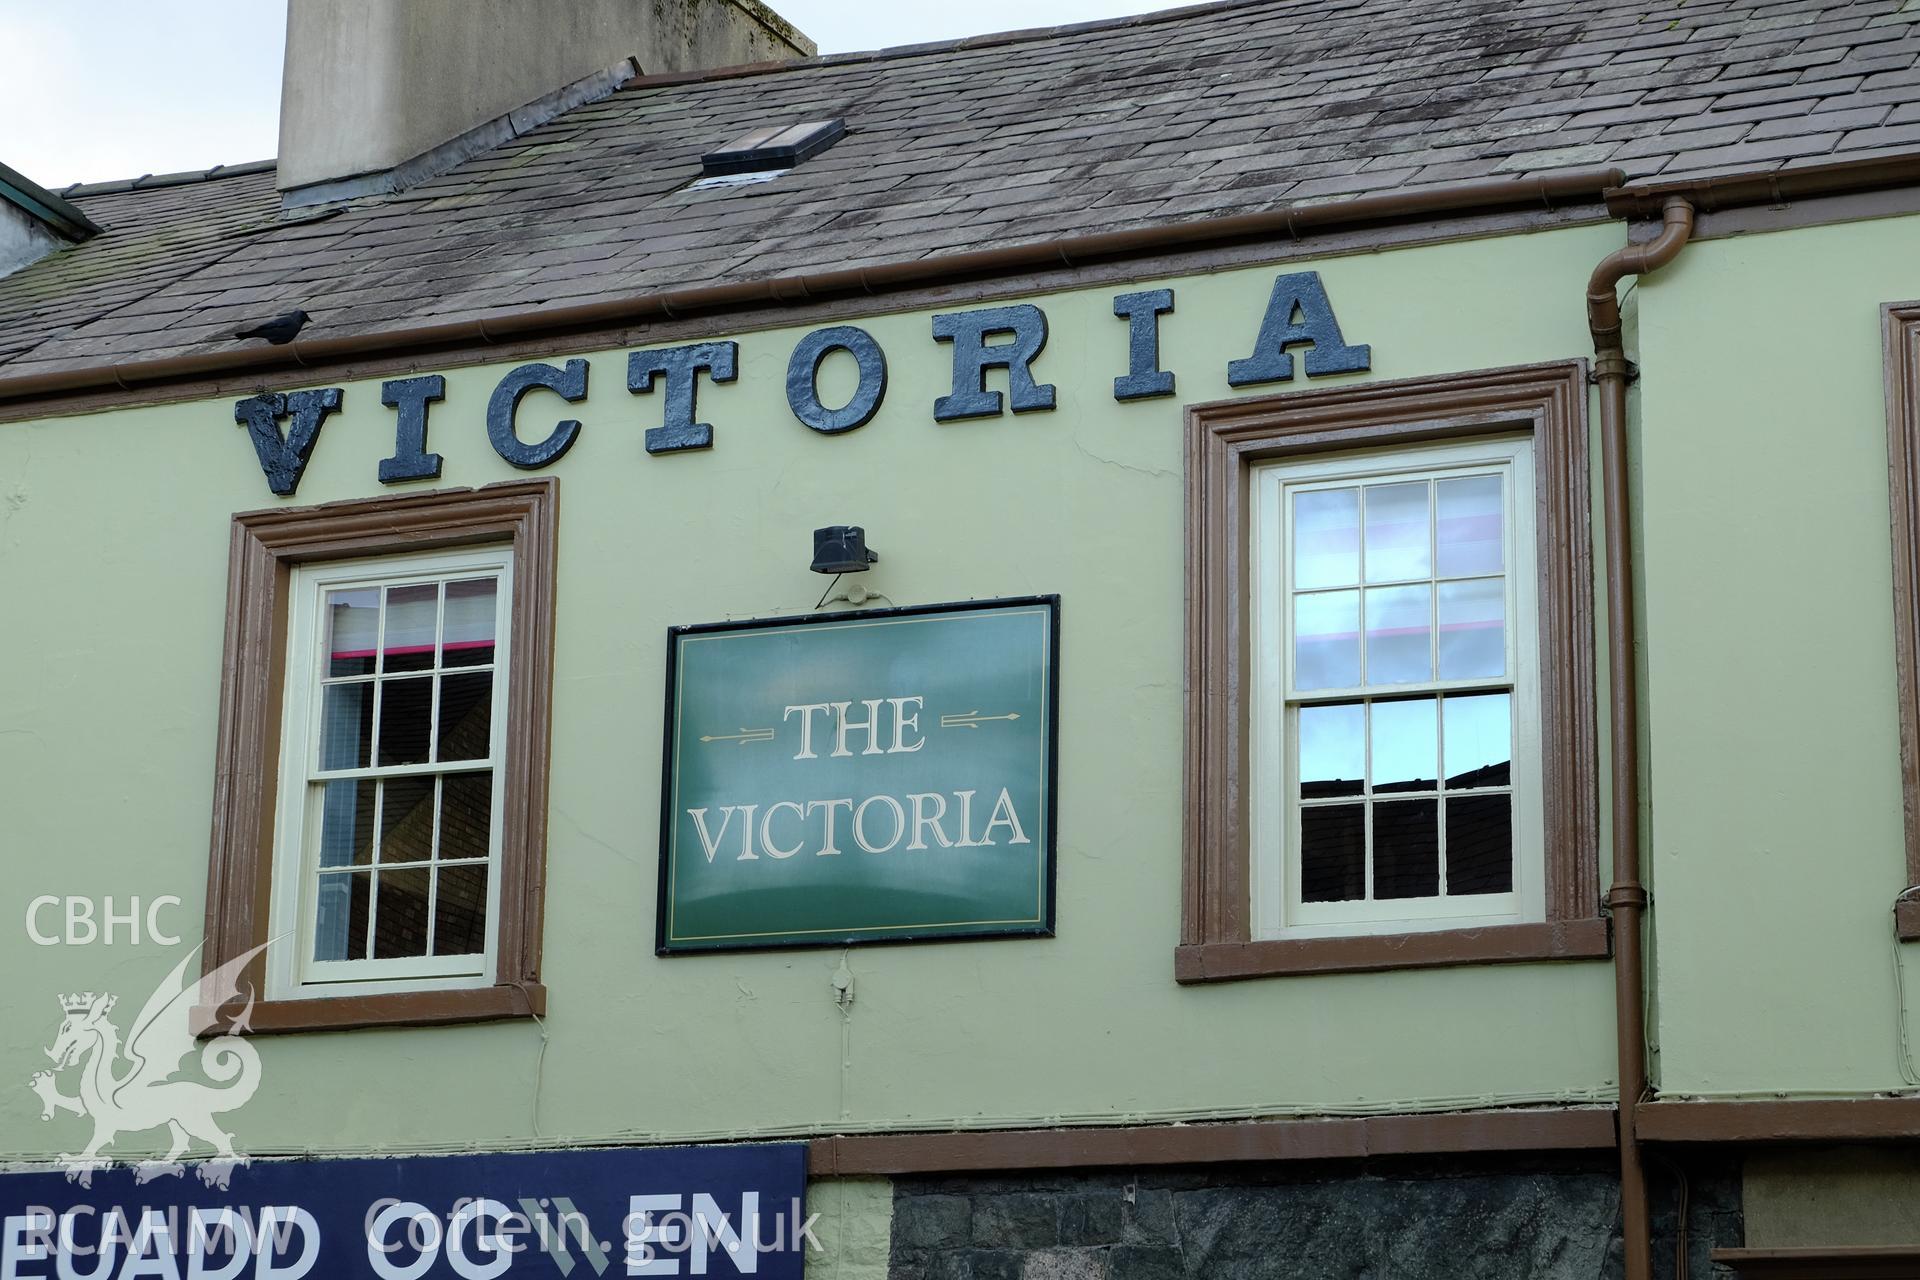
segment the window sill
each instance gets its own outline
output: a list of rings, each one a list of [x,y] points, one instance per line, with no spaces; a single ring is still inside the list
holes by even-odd
[[[1175,977],[1183,985],[1292,974],[1360,972],[1481,964],[1604,959],[1610,954],[1609,922],[1602,918],[1463,929],[1330,938],[1189,944],[1176,948]]]
[[[458,1024],[543,1016],[546,1009],[546,988],[540,983],[473,988],[256,1002],[243,1034],[268,1034],[380,1027],[413,1027]],[[233,1030],[226,1018],[210,1024],[208,1009],[195,1009],[195,1023],[202,1038]]]

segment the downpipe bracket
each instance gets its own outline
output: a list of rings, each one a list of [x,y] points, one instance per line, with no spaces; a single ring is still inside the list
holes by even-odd
[[[1611,910],[1616,912],[1624,908],[1630,908],[1641,911],[1646,909],[1650,901],[1650,896],[1644,886],[1637,884],[1620,884],[1611,888],[1604,897],[1605,905]]]

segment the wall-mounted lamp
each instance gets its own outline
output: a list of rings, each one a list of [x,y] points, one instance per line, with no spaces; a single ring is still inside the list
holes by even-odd
[[[814,530],[814,552],[810,569],[816,573],[837,575],[852,572],[864,572],[880,557],[866,545],[864,528],[860,526],[829,526]]]

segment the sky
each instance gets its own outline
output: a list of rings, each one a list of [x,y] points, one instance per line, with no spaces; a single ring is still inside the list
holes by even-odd
[[[66,5],[0,0],[0,161],[49,188],[271,158],[275,152],[285,10],[279,0],[94,0]],[[773,7],[814,39],[826,54],[1111,17],[1169,7],[1180,0],[973,0],[961,5],[917,0],[772,0]]]

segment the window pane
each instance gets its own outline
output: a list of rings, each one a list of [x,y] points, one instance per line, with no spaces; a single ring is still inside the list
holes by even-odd
[[[388,588],[386,626],[383,649],[384,670],[390,672],[426,670],[434,665],[438,607],[438,584],[429,583]]]
[[[1430,577],[1432,563],[1429,544],[1428,483],[1422,482],[1367,487],[1365,491],[1365,564],[1368,583]]]
[[[1382,701],[1372,704],[1372,786],[1376,792],[1438,790],[1438,729],[1435,699]]]
[[[1359,579],[1359,494],[1357,488],[1300,492],[1294,496],[1293,561],[1293,586],[1298,589],[1351,585]]]
[[[322,824],[319,853],[319,864],[322,868],[369,864],[372,859],[372,832],[375,802],[375,781],[368,779],[341,779],[322,784]]]
[[[1508,785],[1511,780],[1511,694],[1451,696],[1444,699],[1444,756],[1448,789]]]
[[[365,958],[371,900],[372,872],[335,872],[320,875],[318,879],[314,960],[333,961]]]
[[[484,759],[490,754],[493,672],[485,671],[444,675],[440,681],[440,699],[438,759],[442,761]]]
[[[440,860],[483,858],[489,856],[493,775],[489,772],[446,775],[442,781]]]
[[[1360,683],[1358,606],[1359,596],[1357,591],[1340,591],[1297,596],[1295,600],[1295,657],[1294,688],[1301,690],[1354,687]]]
[[[485,951],[488,867],[483,866],[448,867],[438,872],[433,953],[437,955],[458,955],[477,954]]]
[[[1447,866],[1447,893],[1461,895],[1511,892],[1513,885],[1511,798],[1508,794],[1450,796],[1446,802]]]
[[[1374,685],[1422,682],[1432,679],[1431,644],[1431,589],[1428,585],[1367,589],[1366,593],[1367,684]]]
[[[1440,678],[1445,679],[1469,679],[1504,676],[1506,667],[1505,638],[1505,579],[1494,578],[1440,583],[1438,589]]]
[[[432,857],[434,779],[430,777],[391,778],[384,782],[381,813],[381,863],[422,861]]]
[[[1438,481],[1437,486],[1436,530],[1438,538],[1438,574],[1447,578],[1500,573],[1503,567],[1503,481],[1500,475],[1483,475]]]
[[[385,680],[381,684],[379,763],[384,766],[427,762],[433,683],[433,677]]]
[[[1301,707],[1298,715],[1300,795],[1304,798],[1361,795],[1365,768],[1365,709],[1361,703]]]
[[[430,872],[423,870],[378,872],[378,896],[373,954],[376,959],[419,957],[427,954]]]
[[[442,666],[451,667],[491,663],[494,659],[496,616],[497,578],[484,578],[449,582],[446,586]]]
[[[322,770],[364,767],[371,763],[372,704],[375,685],[369,681],[365,682],[326,686],[323,697],[319,766]]]
[[[1300,853],[1301,895],[1302,902],[1332,902],[1357,900],[1365,897],[1365,805],[1306,806],[1300,810],[1301,849]]]
[[[1438,850],[1438,800],[1429,799],[1376,804],[1374,808],[1374,899],[1381,900],[1438,896],[1439,889]]]
[[[378,590],[373,588],[327,592],[326,599],[328,671],[329,676],[367,675],[373,671],[378,621]]]

